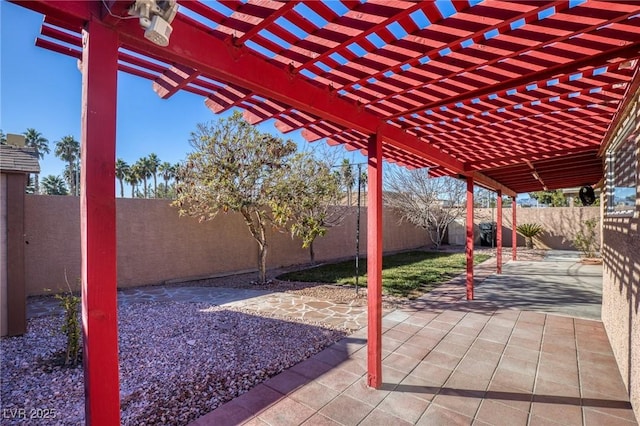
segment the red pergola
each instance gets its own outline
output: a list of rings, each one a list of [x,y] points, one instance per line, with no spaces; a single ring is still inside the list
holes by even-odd
[[[409,168],[429,167],[432,175],[465,177],[468,186],[467,235],[467,297],[473,299],[473,185],[480,185],[498,192],[498,272],[501,267],[501,196],[533,191],[596,184],[604,177],[600,147],[611,137],[622,109],[640,84],[640,1],[420,1],[310,1],[232,0],[215,2],[181,1],[168,48],[157,46],[144,39],[137,20],[122,19],[133,0],[81,1],[32,0],[14,2],[46,15],[37,45],[83,60],[82,204],[83,306],[87,421],[98,425],[119,423],[116,292],[114,167],[117,69],[151,80],[158,95],[165,99],[182,90],[201,95],[214,114],[239,106],[251,124],[273,119],[281,132],[300,130],[308,142],[326,138],[328,143],[362,151],[369,159],[368,259],[369,305],[369,385],[376,387],[381,384],[381,357],[382,159]]]

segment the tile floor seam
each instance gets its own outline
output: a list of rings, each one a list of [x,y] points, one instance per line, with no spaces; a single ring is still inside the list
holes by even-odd
[[[538,355],[536,369],[536,375],[535,373],[533,388],[531,402],[531,406],[528,413],[527,425],[529,426],[531,422],[532,418],[533,406],[533,396],[535,395],[537,386],[540,369],[542,354],[542,348],[546,326],[547,321],[548,317],[547,314],[544,314],[544,319],[542,335],[540,340],[540,344],[538,350]]]
[[[517,318],[511,328],[511,331],[507,340],[504,344],[503,348],[495,368],[490,378],[489,377],[489,382],[487,386],[487,390],[485,390],[485,395],[494,379],[497,373],[498,367],[505,355],[506,349],[508,344],[512,337],[516,327],[517,322]],[[481,402],[477,408],[472,419],[476,420],[479,412],[486,398],[482,398]],[[517,315],[519,320],[522,311]],[[489,320],[487,324],[491,321]],[[478,336],[481,334],[479,332]]]
[[[469,346],[467,350],[462,357],[458,362],[455,367],[451,369],[451,373],[447,377],[443,384],[443,386],[448,382],[451,377],[457,370],[459,366],[466,357],[468,353],[473,345],[481,337],[479,337],[485,329],[489,324],[491,319],[489,319],[483,326]],[[452,410],[449,408],[441,405],[434,401],[436,396],[440,395],[441,386],[439,392],[435,393],[432,399],[427,407],[418,420],[418,423],[425,414],[431,404],[447,409]],[[482,403],[482,400],[473,415],[472,419],[475,420]],[[496,372],[499,361],[495,368],[491,378],[490,377],[489,384],[490,384]],[[467,312],[458,322],[462,321],[471,312]],[[506,342],[501,354],[501,360],[504,353],[506,346]],[[492,318],[497,310],[490,314]],[[510,338],[512,333],[515,327],[511,329]],[[450,330],[443,338],[449,335]],[[487,389],[483,390],[486,396]],[[457,413],[457,411],[451,410]],[[463,414],[462,412],[458,414]]]
[[[579,350],[577,334],[577,330],[575,320],[575,318],[572,318],[573,332],[574,341],[576,350],[576,362],[578,370],[578,390],[579,388],[581,410],[580,410],[582,418],[582,425],[586,426],[586,416],[584,402],[584,394],[583,389],[582,376],[580,366],[580,357],[578,352]]]
[[[372,409],[358,424],[362,423],[370,413],[377,409],[382,403],[400,384],[398,384],[392,389],[388,395],[387,395],[374,405]],[[403,379],[410,376],[420,363],[424,361],[424,360],[434,349],[430,349],[422,358],[419,363],[408,372]],[[417,424],[431,405],[433,401],[429,401],[429,402],[425,409],[418,418],[418,420],[413,424]],[[420,331],[421,331],[425,328],[427,328],[429,324],[437,318],[437,316],[430,320],[427,324],[422,327]],[[438,341],[438,345],[448,334],[448,331],[446,335],[445,333]],[[412,316],[411,316],[402,321],[397,325],[401,324]],[[446,382],[453,373],[452,371],[445,381]],[[391,414],[384,410],[385,409],[380,408],[380,410],[386,413]],[[395,352],[395,350],[388,354],[388,356]],[[342,393],[346,392],[346,388]],[[433,397],[435,398],[437,392]],[[417,331],[414,335],[417,335]],[[391,328],[392,330],[395,326]],[[365,373],[363,377],[367,374]]]

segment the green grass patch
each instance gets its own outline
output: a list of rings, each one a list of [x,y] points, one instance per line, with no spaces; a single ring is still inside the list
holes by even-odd
[[[466,270],[466,258],[464,253],[427,252],[419,251],[412,251],[383,257],[383,264],[382,279],[384,292],[391,295],[412,298],[418,297]],[[277,277],[281,280],[292,281],[327,283],[341,285],[355,285],[355,271],[354,260],[331,264],[327,264],[299,271],[287,273]],[[361,273],[359,280],[359,285],[366,286],[366,274],[367,264],[366,259],[361,259],[359,268]],[[474,264],[480,263],[491,257],[483,254],[474,254]]]

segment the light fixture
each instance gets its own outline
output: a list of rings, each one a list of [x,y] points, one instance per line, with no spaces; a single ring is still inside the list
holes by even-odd
[[[168,46],[170,37],[172,30],[171,23],[177,14],[178,6],[175,0],[136,0],[129,10],[128,14],[139,17],[140,26],[145,29],[144,36],[153,43],[163,47]]]

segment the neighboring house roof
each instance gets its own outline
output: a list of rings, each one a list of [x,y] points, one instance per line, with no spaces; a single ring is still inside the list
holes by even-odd
[[[0,145],[0,170],[4,173],[21,173],[40,173],[40,168],[38,158],[35,149],[24,147],[17,147],[9,145]]]

